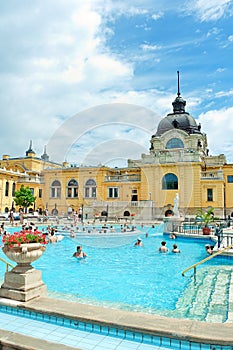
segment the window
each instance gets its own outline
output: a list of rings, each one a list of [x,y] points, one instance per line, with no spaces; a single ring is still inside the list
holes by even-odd
[[[5,196],[7,196],[8,198],[9,192],[9,182],[7,181],[5,185]]]
[[[211,188],[207,189],[207,201],[211,201],[212,203],[213,199],[213,189],[209,189]]]
[[[181,140],[178,138],[174,138],[170,139],[167,143],[165,148],[167,149],[180,148],[184,148],[184,144],[183,144],[182,140]]]
[[[227,178],[227,182],[229,183],[233,183],[233,175],[228,175]]]
[[[14,182],[12,185],[12,196],[16,196],[15,195],[16,184]]]
[[[75,179],[71,179],[68,184],[67,187],[67,197],[70,198],[77,198],[78,196],[78,183]]]
[[[42,198],[42,189],[39,189],[39,198]]]
[[[61,196],[61,185],[60,181],[56,180],[55,179],[51,185],[50,190],[50,197],[53,198],[60,198]]]
[[[119,198],[119,188],[117,187],[109,187],[108,190],[108,197],[111,198]]]
[[[96,182],[92,179],[88,179],[90,180],[87,180],[85,185],[84,192],[85,192],[84,194],[85,198],[96,198]]]
[[[34,188],[30,188],[30,190],[33,196],[34,196]]]
[[[165,175],[164,176],[162,180],[162,189],[165,190],[173,190],[178,189],[178,179],[176,175],[172,173],[169,173]]]

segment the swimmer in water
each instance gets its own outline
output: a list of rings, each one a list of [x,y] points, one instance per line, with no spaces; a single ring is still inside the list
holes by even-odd
[[[86,258],[87,256],[87,254],[86,253],[82,251],[82,246],[77,246],[77,249],[75,253],[74,251],[73,257],[80,258],[78,259]]]

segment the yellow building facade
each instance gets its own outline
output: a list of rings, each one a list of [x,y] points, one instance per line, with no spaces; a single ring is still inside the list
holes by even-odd
[[[215,207],[215,215],[224,218],[233,213],[233,164],[228,164],[224,155],[209,155],[207,136],[191,115],[185,111],[186,102],[177,91],[177,96],[172,104],[173,111],[160,120],[155,134],[151,136],[149,154],[142,154],[138,160],[129,159],[127,168],[112,168],[104,166],[96,167],[74,167],[65,162],[61,164],[50,161],[45,149],[42,156],[38,157],[32,149],[32,143],[23,157],[13,158],[5,154],[0,162],[0,210],[3,214],[13,207],[16,211],[20,210],[14,204],[14,192],[23,185],[29,187],[36,198],[35,204],[31,207],[31,211],[42,211],[47,209],[50,215],[64,215],[79,212],[82,207],[84,218],[88,219],[98,216],[117,218],[134,216],[138,219],[157,219],[173,212],[175,196],[179,195],[179,211],[183,217],[194,216],[197,209]]]

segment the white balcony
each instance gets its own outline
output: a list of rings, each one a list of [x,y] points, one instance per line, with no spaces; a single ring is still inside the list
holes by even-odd
[[[217,170],[219,171],[211,171],[201,172],[201,175],[200,176],[201,180],[223,180],[224,178],[223,171],[221,170]]]

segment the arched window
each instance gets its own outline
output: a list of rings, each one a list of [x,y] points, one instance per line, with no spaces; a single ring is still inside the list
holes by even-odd
[[[54,180],[51,185],[50,190],[50,197],[53,198],[60,198],[61,196],[61,185],[60,181],[56,180]]]
[[[9,193],[9,182],[7,181],[5,185],[5,196],[8,197]]]
[[[75,179],[71,179],[68,183],[67,188],[67,197],[70,198],[77,198],[78,196],[78,183]]]
[[[183,144],[182,140],[181,140],[178,138],[174,138],[170,139],[167,143],[165,148],[167,149],[180,148],[184,148],[184,144]]]
[[[15,194],[15,191],[16,185],[14,182],[12,185],[12,196],[16,195]]]
[[[85,198],[96,198],[96,182],[92,179],[90,179],[86,181],[85,187],[84,192],[85,190]]]
[[[162,189],[165,190],[173,190],[178,189],[178,179],[176,175],[172,173],[169,173],[165,175],[164,176],[162,180]]]

